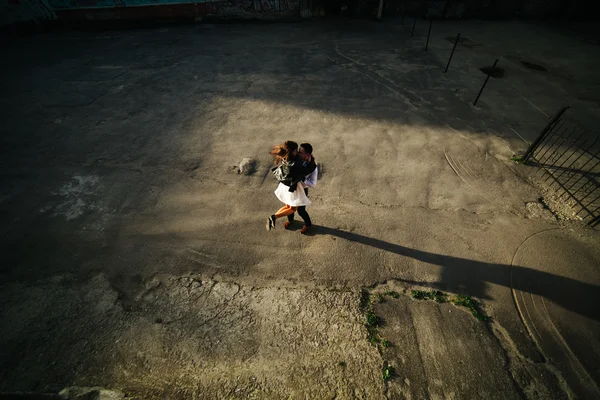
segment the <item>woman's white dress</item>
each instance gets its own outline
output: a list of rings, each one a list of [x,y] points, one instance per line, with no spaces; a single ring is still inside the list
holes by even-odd
[[[274,192],[277,198],[282,202],[287,205],[295,207],[300,206],[306,206],[311,204],[311,202],[306,195],[304,191],[304,187],[302,183],[298,183],[296,190],[293,192],[289,192],[289,186],[284,185],[283,183],[279,183],[278,187]]]

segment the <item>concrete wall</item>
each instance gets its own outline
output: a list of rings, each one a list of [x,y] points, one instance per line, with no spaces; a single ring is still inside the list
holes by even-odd
[[[435,17],[441,15],[440,10],[445,10],[445,16],[451,18],[484,18],[497,19],[521,17],[528,18],[560,17],[571,18],[597,18],[600,13],[600,2],[596,0],[469,0],[447,1],[405,0],[386,0],[385,12],[389,15],[401,15],[402,11],[406,10],[407,14],[425,16],[431,16]]]
[[[2,7],[0,18],[0,27],[16,23],[40,23],[53,20],[66,21],[149,19],[167,19],[194,18],[210,15],[229,17],[279,17],[284,16],[307,17],[312,15],[323,16],[324,12],[313,13],[315,8],[322,10],[327,9],[327,15],[338,14],[343,4],[348,8],[347,15],[371,17],[372,10],[377,4],[377,0],[0,0]],[[463,0],[457,1],[385,0],[384,15],[399,15],[403,12],[414,15],[437,17],[444,15],[449,18],[492,18],[496,19],[520,17],[537,17],[560,16],[578,18],[599,14],[590,9],[599,7],[591,0]]]
[[[165,19],[194,18],[209,15],[216,15],[226,17],[248,17],[300,15],[300,0],[128,0],[0,0],[2,5],[0,17],[0,26],[23,23],[39,23],[51,20],[67,21],[139,19]]]
[[[2,2],[0,8],[0,27],[4,27],[18,23],[23,23],[40,24],[46,21],[55,20],[57,17],[53,9],[48,0],[0,0]]]
[[[299,13],[299,0],[231,0],[227,1],[185,0],[49,0],[53,8],[60,19],[76,19],[99,20],[122,19],[198,17],[205,15],[234,16],[242,17],[269,14]]]
[[[560,0],[525,0],[519,10],[520,14],[524,16],[542,16],[556,14],[560,11],[563,2]]]

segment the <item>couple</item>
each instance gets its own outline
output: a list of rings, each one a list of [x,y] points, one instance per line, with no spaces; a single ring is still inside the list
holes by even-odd
[[[318,173],[316,163],[312,153],[312,146],[307,143],[302,143],[299,147],[296,142],[290,141],[286,141],[285,143],[274,146],[270,153],[275,159],[276,168],[271,169],[280,183],[274,193],[279,200],[285,204],[282,208],[268,218],[266,227],[269,231],[274,228],[278,218],[286,216],[288,220],[284,223],[284,228],[288,229],[294,219],[294,213],[297,211],[305,223],[300,233],[304,234],[308,233],[312,224],[310,217],[306,211],[306,206],[311,203],[308,197],[308,187],[316,187]]]

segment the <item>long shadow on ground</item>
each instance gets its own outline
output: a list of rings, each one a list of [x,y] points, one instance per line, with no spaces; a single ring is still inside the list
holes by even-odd
[[[439,282],[410,282],[415,284],[419,284],[457,293],[463,293],[482,298],[487,297],[485,291],[485,282],[491,283],[511,288],[511,273],[519,276],[519,290],[544,297],[564,308],[583,316],[600,321],[600,310],[597,306],[600,295],[600,287],[568,278],[520,266],[490,263],[432,253],[414,249],[353,233],[327,227],[314,225],[314,235],[330,235],[397,254],[442,267],[442,275]]]

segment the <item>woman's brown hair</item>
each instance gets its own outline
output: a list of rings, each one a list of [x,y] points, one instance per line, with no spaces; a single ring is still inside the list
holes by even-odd
[[[291,141],[287,141],[282,144],[275,145],[270,152],[271,155],[275,157],[275,164],[283,160],[288,161],[294,151],[298,150],[298,143]]]

